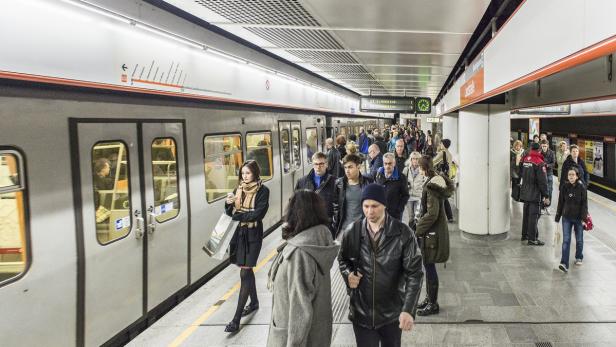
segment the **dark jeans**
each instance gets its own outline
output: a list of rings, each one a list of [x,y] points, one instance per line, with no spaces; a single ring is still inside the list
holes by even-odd
[[[550,201],[550,206],[552,203],[551,199],[552,200],[553,182],[553,174],[550,173],[550,170],[548,170],[547,181],[547,186],[548,198]]]
[[[402,332],[399,327],[399,322],[395,322],[376,329],[370,329],[362,327],[356,324],[353,324],[353,328],[356,340],[357,347],[379,347],[379,342],[381,343],[381,347],[401,347],[401,334]]]
[[[540,202],[524,202],[523,213],[522,238],[530,241],[534,241],[538,239],[538,221],[540,214]]]
[[[576,242],[576,248],[575,259],[583,259],[583,234],[584,232],[582,222],[581,220],[562,218],[563,238],[562,250],[562,254],[560,263],[563,264],[569,269],[570,246],[571,242],[572,229],[574,229]]]
[[[424,263],[424,264],[426,279],[427,284],[429,284],[434,283],[432,284],[438,283],[439,280],[436,268],[436,264],[432,263]]]

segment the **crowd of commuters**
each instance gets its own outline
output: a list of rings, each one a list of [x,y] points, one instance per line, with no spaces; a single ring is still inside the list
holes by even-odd
[[[394,126],[381,129],[360,130],[359,134],[343,135],[325,140],[326,153],[317,152],[311,155],[312,170],[297,181],[294,194],[287,205],[282,232],[283,242],[268,274],[268,287],[274,295],[268,346],[326,346],[331,344],[332,321],[330,269],[336,258],[350,297],[350,318],[358,346],[401,346],[401,331],[413,329],[415,315],[438,314],[438,278],[435,264],[446,262],[449,256],[448,220],[453,221],[449,199],[455,189],[453,181],[457,166],[449,149],[450,142],[411,127]],[[239,185],[226,199],[225,212],[239,223],[230,243],[231,262],[240,268],[241,287],[235,315],[224,331],[235,332],[239,330],[241,317],[249,315],[259,308],[253,268],[260,253],[263,234],[262,220],[268,209],[269,192],[259,178],[259,165],[250,159],[240,169]],[[426,278],[426,298],[418,305],[424,274]],[[407,206],[409,219],[402,221]]]
[[[512,198],[517,201],[524,202],[523,213],[522,236],[521,241],[533,246],[542,246],[546,244],[538,238],[538,221],[542,214],[550,215],[549,208],[552,203],[552,193],[554,169],[557,170],[558,185],[559,193],[555,218],[556,223],[562,222],[562,254],[558,269],[564,273],[568,273],[570,264],[570,247],[573,233],[576,240],[575,265],[581,266],[583,262],[584,226],[588,216],[587,188],[589,181],[589,175],[585,163],[579,156],[579,148],[575,144],[568,146],[563,140],[558,144],[555,152],[549,148],[549,142],[545,133],[534,137],[528,149],[524,150],[522,142],[517,140],[512,143],[510,158],[511,181],[512,187]]]

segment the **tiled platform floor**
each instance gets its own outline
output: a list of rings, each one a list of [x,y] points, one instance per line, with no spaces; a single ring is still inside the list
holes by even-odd
[[[585,234],[584,266],[572,266],[567,276],[556,269],[560,255],[560,243],[554,247],[554,231],[558,228],[551,215],[541,216],[539,237],[547,242],[545,247],[532,247],[520,243],[521,204],[512,204],[511,232],[505,241],[474,240],[466,237],[451,223],[451,258],[445,267],[439,264],[441,314],[429,317],[418,317],[413,332],[403,334],[403,344],[410,346],[534,346],[538,343],[549,342],[554,346],[616,346],[616,236],[612,235],[616,218],[616,204],[590,192],[589,208],[595,223],[595,230]],[[258,312],[244,319],[241,331],[233,335],[224,334],[224,326],[232,317],[237,300],[237,290],[215,311],[210,308],[234,287],[240,278],[237,269],[229,267],[130,343],[131,346],[169,346],[181,341],[181,346],[266,346],[272,296],[265,288],[268,263],[256,273],[261,308]],[[334,277],[334,307],[342,309],[335,315],[333,346],[354,346],[352,327],[346,317],[346,296],[344,290],[335,290],[340,278]],[[278,231],[265,241],[261,257],[265,260],[280,240]]]

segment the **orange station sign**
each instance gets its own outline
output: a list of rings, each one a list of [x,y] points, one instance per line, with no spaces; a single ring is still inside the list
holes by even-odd
[[[460,88],[460,104],[463,105],[470,103],[474,99],[484,94],[484,67],[483,54],[482,54],[470,65],[465,74],[466,81]]]

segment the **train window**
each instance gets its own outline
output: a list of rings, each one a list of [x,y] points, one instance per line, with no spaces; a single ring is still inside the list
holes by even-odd
[[[259,166],[261,173],[261,178],[264,182],[273,178],[273,160],[271,136],[271,132],[264,132],[262,133],[248,133],[246,136],[246,140],[247,150],[246,155],[247,159],[255,160]]]
[[[178,185],[179,181],[177,169],[177,149],[175,140],[172,138],[159,138],[154,140],[151,147],[152,163],[152,170],[154,201],[154,210],[156,221],[162,223],[176,217],[179,213],[180,205]]]
[[[282,129],[281,136],[281,154],[283,163],[283,167],[284,173],[288,173],[290,170],[291,165],[290,162],[289,148],[290,144],[289,139],[289,133],[288,129]]]
[[[99,142],[94,145],[92,151],[92,159],[94,202],[94,211],[96,223],[96,234],[98,242],[104,245],[124,237],[130,233],[132,221],[131,217],[130,181],[128,154],[126,146],[123,142],[114,141],[112,142]]]
[[[306,131],[306,142],[307,156],[306,154],[307,163],[311,163],[311,161],[312,155],[318,151],[318,141],[317,128],[307,128]]]
[[[20,275],[25,272],[28,263],[26,235],[26,217],[24,196],[25,192],[25,188],[22,182],[23,169],[21,165],[23,165],[21,156],[17,152],[10,150],[0,150],[0,283]]]
[[[237,135],[226,135],[206,136],[204,139],[204,153],[205,155],[204,162],[206,197],[208,204],[222,198],[228,193],[233,191],[238,186],[238,177],[240,168],[243,162],[243,156],[241,142],[241,137],[238,133]]]
[[[301,166],[301,139],[300,128],[299,124],[293,124],[292,127],[292,142],[293,164],[295,169],[299,169]]]

